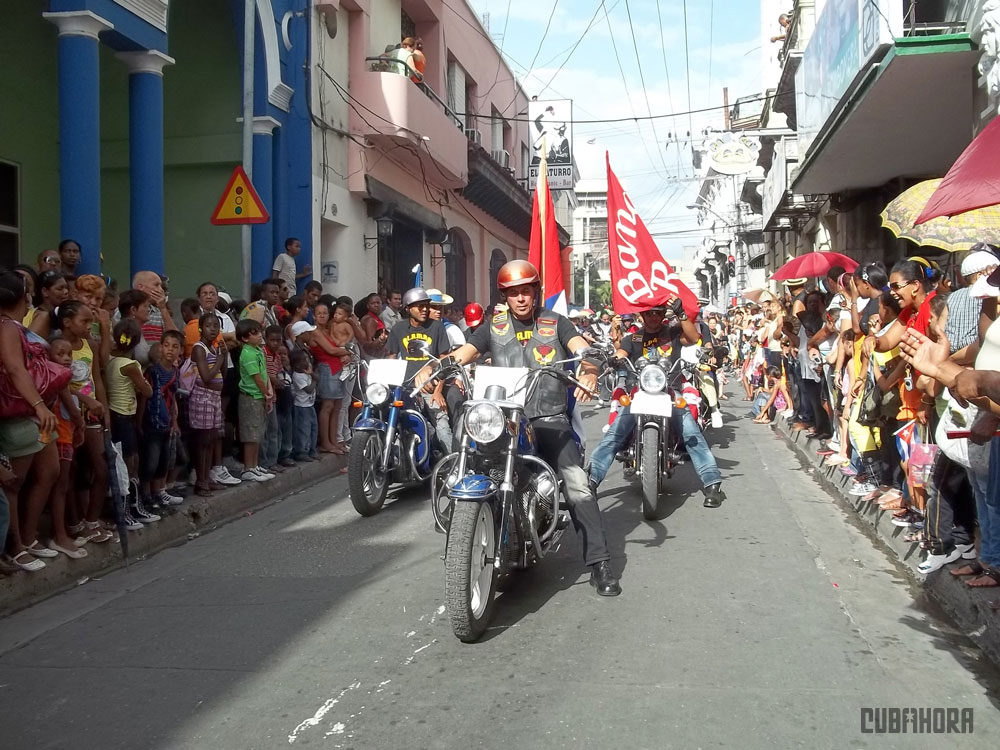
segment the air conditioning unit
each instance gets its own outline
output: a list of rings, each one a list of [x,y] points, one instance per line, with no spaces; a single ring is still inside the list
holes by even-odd
[[[468,139],[477,145],[481,145],[482,141],[481,132],[476,129],[466,129],[465,132]]]
[[[500,166],[506,169],[510,167],[510,153],[505,150],[491,151],[491,156]]]

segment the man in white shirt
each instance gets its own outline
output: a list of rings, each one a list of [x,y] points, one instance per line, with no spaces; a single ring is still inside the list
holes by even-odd
[[[380,314],[380,318],[385,325],[387,330],[392,330],[393,327],[403,319],[400,312],[402,301],[402,294],[397,290],[390,290],[386,296],[385,305]]]
[[[297,271],[297,267],[294,259],[301,253],[301,244],[299,239],[291,237],[286,239],[284,245],[285,251],[276,257],[272,269],[272,278],[280,279],[287,283],[290,290],[294,294],[297,287],[297,281],[311,275],[311,264],[304,265],[301,272]]]

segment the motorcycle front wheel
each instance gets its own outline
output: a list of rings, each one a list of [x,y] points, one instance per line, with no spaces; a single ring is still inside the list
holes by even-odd
[[[493,506],[488,502],[458,502],[453,509],[446,552],[446,605],[454,634],[463,642],[474,642],[482,635],[490,621],[494,604],[497,579],[497,570],[493,562],[498,555]]]
[[[389,478],[379,467],[383,450],[383,438],[378,432],[357,432],[348,458],[348,472],[349,492],[352,505],[361,516],[372,516],[378,513],[383,507],[388,490]]]
[[[645,427],[642,432],[641,443],[642,454],[641,461],[642,512],[645,520],[657,520],[659,509],[660,483],[661,483],[659,454],[660,440],[659,431],[653,427]]]

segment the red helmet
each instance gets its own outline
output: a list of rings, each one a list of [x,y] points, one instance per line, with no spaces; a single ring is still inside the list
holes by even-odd
[[[497,289],[505,289],[527,284],[535,284],[540,283],[540,277],[538,271],[533,264],[525,260],[514,260],[506,263],[499,270],[497,278]]]
[[[467,325],[471,328],[479,325],[483,322],[484,314],[484,310],[482,306],[477,303],[470,303],[465,307],[464,314],[464,318]]]

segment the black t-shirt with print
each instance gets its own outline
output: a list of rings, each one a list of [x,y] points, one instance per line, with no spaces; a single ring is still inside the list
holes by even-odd
[[[568,344],[571,339],[579,335],[574,325],[565,317],[549,311],[543,313],[548,317],[555,317],[557,321],[556,331],[560,344],[571,355]],[[510,314],[508,318],[518,339],[523,346],[531,339],[537,318],[542,315],[542,311],[536,311],[533,317],[526,321],[522,321]],[[468,343],[476,347],[481,355],[490,350],[491,335],[490,331],[492,320],[477,328],[468,339]]]
[[[395,325],[389,333],[387,341],[387,352],[407,361],[406,377],[410,378],[430,360],[418,347],[418,342],[423,341],[427,343],[431,354],[436,357],[443,357],[451,348],[447,332],[440,321],[427,321],[423,324],[415,327],[406,319]]]
[[[634,362],[641,357],[646,356],[654,350],[658,357],[669,356],[672,363],[679,357],[681,348],[683,345],[681,341],[682,329],[680,324],[673,325],[665,325],[655,333],[644,331],[624,337],[622,341],[621,348],[628,354],[628,358]]]

